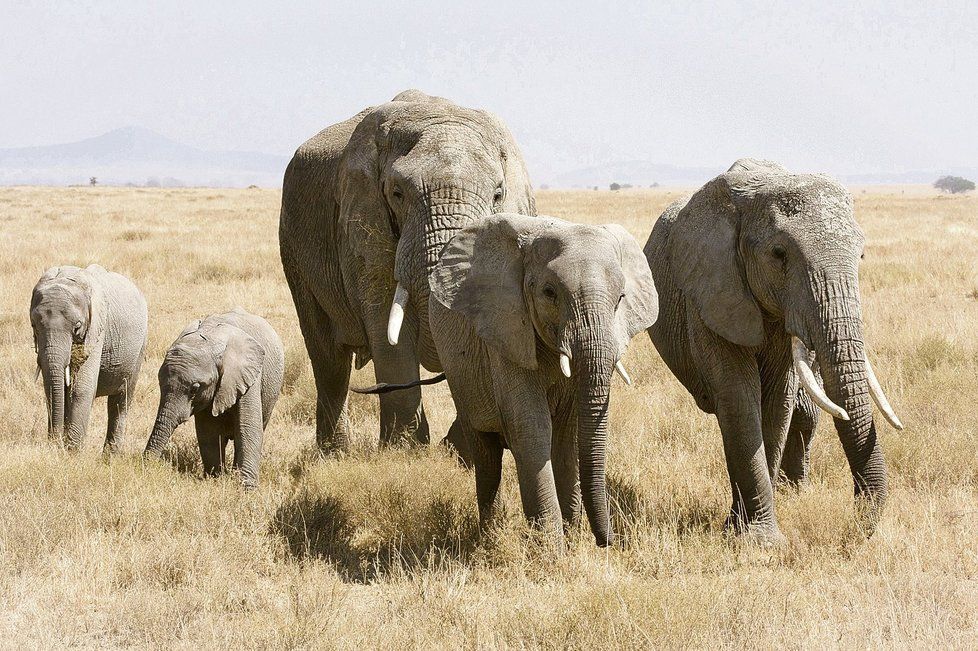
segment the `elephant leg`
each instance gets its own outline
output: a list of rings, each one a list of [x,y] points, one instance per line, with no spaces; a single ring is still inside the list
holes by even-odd
[[[333,326],[328,316],[318,303],[315,297],[301,282],[295,281],[287,275],[297,311],[300,328],[311,363],[316,386],[317,399],[316,412],[316,439],[319,449],[325,453],[348,450],[350,443],[350,427],[347,402],[352,360],[352,353],[335,341]]]
[[[70,450],[77,450],[84,442],[96,393],[97,373],[95,378],[89,378],[87,374],[79,373],[69,392],[70,397],[66,400],[65,413],[64,446]]]
[[[579,466],[577,444],[577,424],[575,399],[568,397],[558,403],[553,423],[552,462],[555,479],[557,495],[565,530],[569,531],[577,527],[581,518],[582,504],[581,487],[579,479]]]
[[[224,470],[225,464],[225,449],[228,438],[226,428],[219,418],[213,416],[208,412],[204,411],[195,415],[195,429],[205,477],[219,476]]]
[[[788,432],[788,427],[794,406],[797,389],[797,382],[794,374],[791,370],[791,356],[786,337],[783,346],[776,345],[766,352],[758,364],[761,380],[762,432],[769,477],[772,483],[777,481]]]
[[[780,476],[783,482],[789,485],[798,486],[804,483],[808,480],[810,465],[810,449],[818,420],[818,408],[804,390],[799,389],[792,414],[787,436],[784,454],[782,459]]]
[[[757,361],[752,353],[747,349],[729,344],[704,327],[691,329],[691,338],[696,344],[698,366],[711,396],[714,410],[721,430],[725,457],[732,491],[732,506],[726,525],[737,532],[753,535],[764,541],[774,542],[782,539],[775,518],[772,483],[769,475],[762,430],[761,386]]]
[[[552,530],[557,540],[562,540],[561,520],[551,459],[552,427],[549,405],[545,391],[533,372],[522,369],[501,358],[494,358],[492,368],[496,398],[506,438],[515,460],[522,504],[525,516],[532,525],[545,531]]]
[[[420,386],[380,395],[380,446],[388,446],[405,440],[427,445],[429,441],[429,428],[422,404]],[[417,325],[405,323],[402,329],[400,343],[392,347],[387,340],[386,315],[371,327],[369,337],[376,381],[386,383],[406,383],[419,379],[419,361],[415,349],[413,332]],[[368,315],[368,321],[379,318]]]
[[[238,402],[236,419],[237,423],[234,441],[234,457],[233,464],[243,486],[247,489],[257,488],[259,481],[259,470],[263,432],[262,410],[259,381],[243,394]]]
[[[477,501],[479,510],[480,522],[480,529],[484,531],[491,526],[501,511],[500,487],[502,472],[502,464],[503,448],[499,434],[471,431],[472,440],[471,449],[475,469]]]
[[[106,437],[103,448],[103,453],[114,453],[118,452],[125,433],[129,402],[130,397],[125,392],[108,396],[107,400],[108,410],[108,424]]]
[[[470,469],[474,466],[475,460],[475,453],[474,448],[477,444],[474,431],[464,423],[461,417],[457,417],[451,426],[446,436],[440,443],[453,451],[459,464],[465,468]]]

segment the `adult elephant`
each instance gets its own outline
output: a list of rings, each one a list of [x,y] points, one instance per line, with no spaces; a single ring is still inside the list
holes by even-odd
[[[871,409],[872,398],[895,427],[902,427],[886,400],[866,357],[858,285],[858,265],[864,249],[864,236],[854,218],[851,195],[838,183],[825,175],[794,175],[775,163],[744,158],[690,197],[670,205],[656,223],[645,248],[663,308],[658,322],[647,331],[663,359],[705,412],[717,415],[734,499],[727,525],[768,542],[782,539],[774,514],[772,485],[780,467],[799,384],[818,406],[832,414],[853,476],[857,500],[865,506],[867,532],[872,533],[888,492],[884,460]],[[795,427],[806,440],[792,444],[791,471],[802,474],[813,424],[800,417]],[[824,379],[823,391],[811,369],[813,351]]]
[[[533,195],[520,150],[502,121],[485,111],[466,108],[412,89],[396,96],[393,101],[364,111],[317,134],[297,150],[284,177],[280,230],[281,258],[313,369],[317,392],[317,442],[322,450],[344,449],[349,443],[347,405],[351,360],[360,368],[372,358],[377,382],[407,383],[419,378],[419,362],[431,371],[441,369],[428,324],[428,276],[445,244],[464,226],[499,211],[535,214]],[[418,387],[381,397],[380,440],[383,445],[407,436],[426,443],[429,433]]]

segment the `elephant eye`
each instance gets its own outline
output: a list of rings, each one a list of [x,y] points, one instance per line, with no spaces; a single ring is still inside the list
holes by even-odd
[[[542,291],[543,295],[548,299],[552,301],[556,301],[557,295],[555,290],[551,286],[546,286]]]
[[[495,190],[494,195],[494,201],[498,202],[502,200],[504,196],[504,189],[502,183],[500,183]]]
[[[193,393],[197,393],[202,385],[198,382],[194,382],[191,386],[191,390]]]
[[[784,248],[778,245],[777,245],[772,248],[771,252],[772,256],[783,263],[786,259],[786,252]]]
[[[392,190],[392,194],[395,198],[399,200],[403,198],[403,192],[399,186],[395,186]]]

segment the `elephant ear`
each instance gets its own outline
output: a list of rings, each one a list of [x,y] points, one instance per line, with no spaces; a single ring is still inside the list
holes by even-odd
[[[764,339],[762,314],[750,291],[739,254],[739,237],[741,222],[741,210],[762,185],[762,176],[752,173],[734,172],[719,176],[705,185],[693,195],[677,217],[670,239],[670,263],[673,273],[689,302],[698,312],[702,320],[711,330],[732,343],[751,347],[760,345]]]
[[[615,324],[621,355],[634,335],[652,326],[657,320],[659,309],[657,292],[648,262],[637,241],[625,228],[617,224],[608,224],[603,226],[617,241],[619,251],[621,267],[625,280],[622,298],[616,311]]]
[[[202,319],[196,319],[188,324],[182,331],[178,336],[177,339],[183,338],[183,337],[196,332],[200,329],[202,323]]]
[[[260,378],[265,352],[258,341],[236,326],[224,326],[228,331],[227,343],[221,358],[219,379],[212,406],[212,414],[217,417],[239,401],[237,400]]]
[[[727,171],[730,172],[765,172],[785,174],[791,173],[785,167],[775,161],[745,157],[737,160]]]
[[[537,369],[535,333],[523,294],[523,254],[520,241],[531,231],[526,216],[497,214],[465,227],[446,245],[429,279],[432,295],[444,306],[462,315],[474,328],[479,337],[509,360],[524,368]]]

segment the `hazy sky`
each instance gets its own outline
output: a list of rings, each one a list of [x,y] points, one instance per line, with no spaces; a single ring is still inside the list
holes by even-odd
[[[37,2],[0,0],[0,148],[72,141],[129,124],[143,125],[174,139],[205,148],[255,150],[286,154],[320,129],[412,86],[499,114],[515,132],[536,179],[592,163],[637,159],[688,166],[725,166],[743,154],[772,158],[798,170],[822,170],[840,174],[978,165],[978,2],[796,2],[717,6],[698,2],[570,3],[428,1],[421,3],[158,2]]]

